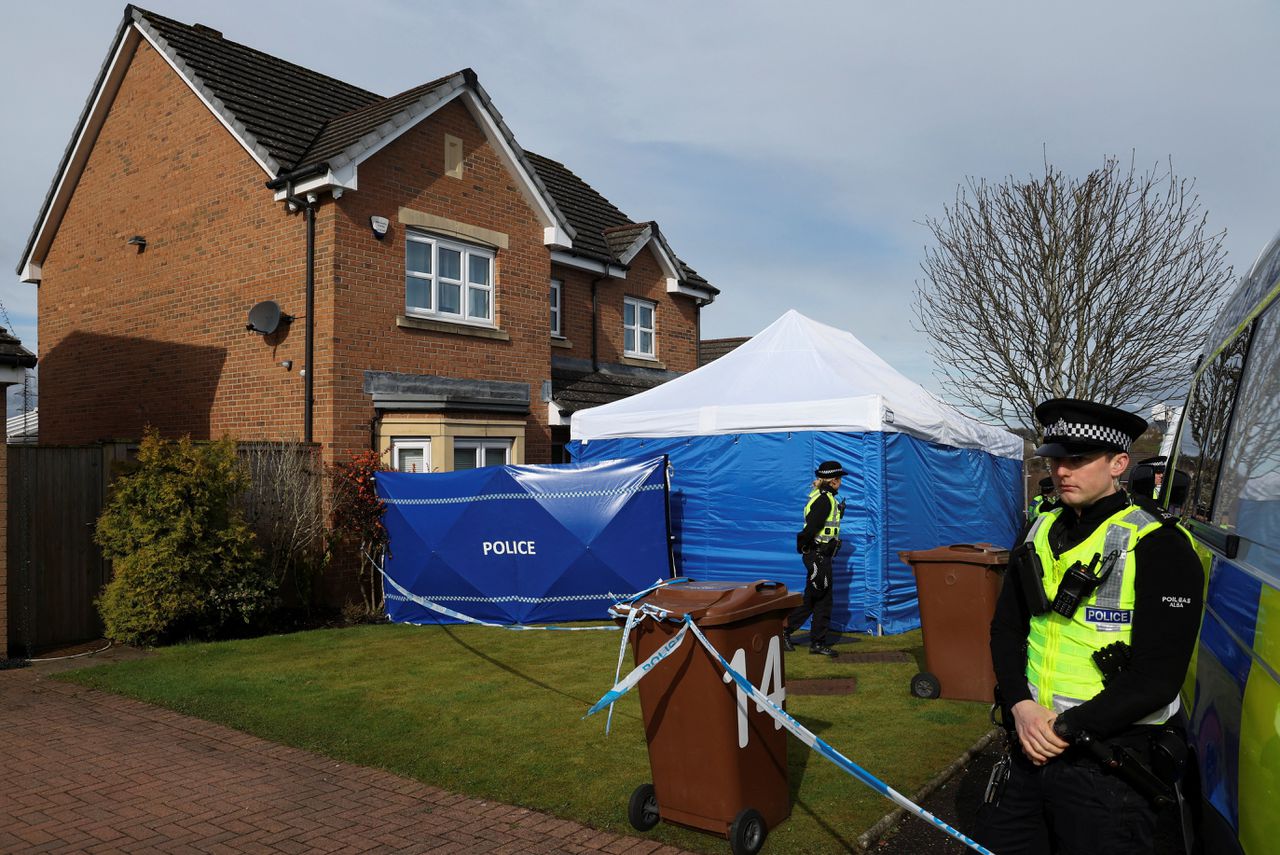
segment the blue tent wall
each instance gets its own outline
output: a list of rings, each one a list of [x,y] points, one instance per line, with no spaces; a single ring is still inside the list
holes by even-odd
[[[668,454],[672,466],[671,507],[677,570],[699,580],[752,581],[761,577],[781,581],[793,590],[803,590],[804,570],[794,545],[816,464],[827,459],[838,459],[849,471],[839,495],[847,502],[842,534],[845,544],[834,564],[836,602],[833,609],[832,627],[844,632],[904,632],[920,625],[913,577],[896,552],[959,542],[987,541],[1007,546],[1015,535],[1021,497],[1020,462],[923,442],[899,433],[780,432],[662,438],[628,438],[571,442],[569,449],[576,462]]]
[[[1001,547],[1011,547],[1022,521],[1022,462],[974,450],[960,449],[922,441],[897,433],[884,433],[887,478],[885,543],[890,546],[885,557],[887,585],[884,595],[885,628],[919,626],[917,595],[912,569],[899,559],[898,552],[961,543],[989,542]]]

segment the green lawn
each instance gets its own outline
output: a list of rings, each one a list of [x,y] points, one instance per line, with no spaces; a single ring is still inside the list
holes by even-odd
[[[146,659],[69,672],[66,679],[130,696],[343,761],[378,767],[456,792],[522,805],[619,833],[634,834],[625,816],[631,790],[650,777],[636,691],[617,704],[612,735],[604,735],[604,714],[581,720],[586,710],[612,683],[619,635],[611,632],[515,632],[472,626],[430,627],[376,625],[162,649]],[[841,752],[897,790],[909,796],[989,729],[985,704],[913,698],[907,690],[917,664],[832,662],[805,652],[787,656],[787,679],[856,676],[857,693],[843,696],[790,696],[787,710]],[[790,821],[770,832],[766,852],[840,852],[894,805],[797,742],[790,739],[789,765],[795,806]],[[692,850],[726,853],[724,840],[661,824],[645,836]],[[839,646],[842,651],[903,650],[921,656],[919,631]]]

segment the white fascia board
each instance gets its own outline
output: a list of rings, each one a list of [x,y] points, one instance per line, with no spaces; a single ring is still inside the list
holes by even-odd
[[[73,145],[65,167],[56,179],[55,190],[49,198],[48,207],[31,243],[31,251],[22,263],[22,281],[39,283],[41,276],[40,269],[53,236],[59,225],[108,113],[129,66],[133,52],[141,39],[140,32],[134,25],[124,31],[101,85],[93,95],[84,125]]]
[[[544,228],[544,245],[551,247],[567,249],[572,247],[572,240],[562,227],[557,226],[548,226]]]
[[[576,256],[564,252],[553,250],[550,254],[553,263],[573,268],[606,275],[616,279],[626,279],[627,273],[626,269],[618,266]]]
[[[150,32],[143,28],[139,22],[135,22],[133,26],[151,45],[180,78],[263,170],[271,178],[275,178],[279,170],[279,166],[263,148],[249,143],[250,134],[238,120],[228,121],[228,115],[234,116],[218,98],[202,91],[203,87],[195,85],[197,79],[191,70],[178,65],[170,54]]]
[[[663,240],[658,235],[658,239],[650,241],[649,245],[658,261],[662,272],[669,278],[679,279],[680,272],[675,260],[674,256],[669,252]]]
[[[623,264],[629,264],[651,239],[653,235],[653,227],[649,224],[640,234],[626,252],[621,255],[619,259]]]
[[[680,280],[672,278],[666,278],[666,293],[677,294],[691,297],[697,299],[703,300],[709,303],[714,301],[715,295],[708,291],[686,284],[681,283]]]
[[[24,383],[25,378],[25,369],[17,366],[4,366],[0,368],[0,388]]]
[[[548,426],[559,426],[570,425],[572,416],[562,416],[558,404],[553,400],[547,403],[548,411]]]
[[[522,158],[518,156],[492,115],[475,93],[468,89],[463,96],[463,100],[510,173],[517,178],[517,186],[544,228],[544,241],[545,245],[571,246],[572,235],[569,226],[558,217],[525,167]],[[549,229],[559,230],[559,235],[548,234]]]
[[[358,167],[354,162],[336,170],[331,169],[322,175],[315,176],[292,185],[292,194],[296,195],[304,193],[330,191],[338,198],[344,191],[358,191]],[[289,187],[274,191],[274,201],[285,201],[289,194]]]

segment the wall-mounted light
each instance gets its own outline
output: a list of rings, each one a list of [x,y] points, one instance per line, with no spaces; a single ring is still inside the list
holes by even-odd
[[[381,240],[385,237],[389,230],[389,219],[379,216],[370,216],[370,225],[374,236],[377,240]]]
[[[280,362],[279,365],[287,371],[291,371],[293,364],[293,360],[287,359]]]
[[[136,246],[139,254],[145,251],[147,244],[146,238],[139,235],[134,235],[128,239],[127,244],[130,245]]]

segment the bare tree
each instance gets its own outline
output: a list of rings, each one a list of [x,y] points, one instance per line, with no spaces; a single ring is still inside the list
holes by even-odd
[[[1185,379],[1209,318],[1206,309],[1233,277],[1222,246],[1224,232],[1210,233],[1192,180],[1177,178],[1170,164],[1141,173],[1108,157],[1102,166],[1081,179],[1069,177],[1046,161],[1043,175],[995,184],[969,178],[941,218],[925,220],[937,245],[926,249],[913,307],[920,327],[931,336],[937,376],[947,394],[979,417],[1040,433],[1034,418],[1034,405],[1048,398],[1069,396],[1144,407],[1167,398]]]
[[[278,586],[291,582],[302,605],[308,605],[312,582],[323,561],[328,529],[322,502],[324,483],[317,450],[300,443],[263,441],[241,445],[240,453],[250,473],[251,486],[242,499],[248,520],[264,545],[265,559]]]

